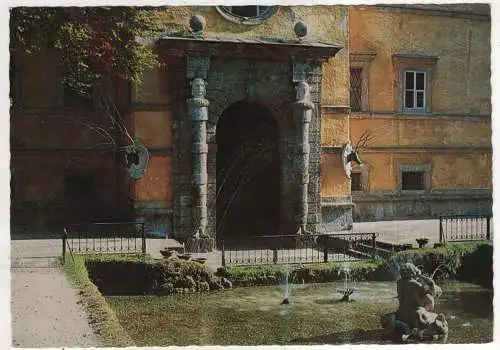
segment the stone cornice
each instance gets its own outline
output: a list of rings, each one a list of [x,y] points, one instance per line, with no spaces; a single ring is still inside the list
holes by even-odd
[[[402,64],[408,64],[412,65],[415,64],[427,66],[435,66],[439,59],[439,55],[420,53],[406,53],[396,52],[392,54],[392,58],[395,63]]]
[[[347,105],[322,105],[321,108],[322,111],[326,113],[342,113],[349,114],[351,111],[351,106]]]
[[[275,42],[253,39],[237,38],[233,37],[224,39],[220,38],[208,38],[202,39],[186,37],[162,37],[156,41],[159,51],[168,56],[172,56],[183,57],[188,56],[193,57],[202,56],[218,58],[235,58],[258,59],[265,57],[270,60],[282,60],[296,58],[322,62],[334,57],[343,47],[336,44],[281,42]]]
[[[351,63],[355,62],[356,63],[365,63],[363,64],[370,63],[377,55],[378,54],[374,51],[351,51],[350,54],[350,61]]]
[[[447,120],[458,120],[481,121],[491,121],[491,114],[470,114],[464,113],[462,114],[441,112],[429,113],[414,114],[406,113],[407,114],[397,111],[369,111],[367,112],[353,112],[350,114],[350,118],[357,119],[363,119],[365,118],[370,119],[374,118],[387,119],[424,119]]]
[[[442,16],[456,18],[471,19],[487,21],[491,21],[491,15],[485,11],[461,10],[457,8],[453,9],[448,5],[440,5],[424,4],[420,5],[416,4],[407,4],[409,5],[397,4],[393,5],[387,4],[380,4],[382,5],[366,6],[354,6],[358,8],[371,9],[378,11],[385,11],[399,13],[410,13],[437,16]],[[486,3],[485,6],[489,6]]]
[[[435,201],[466,200],[477,199],[492,199],[492,189],[452,189],[440,190],[434,189],[436,190],[424,191],[417,191],[413,192],[409,191],[374,191],[367,193],[353,193],[353,202],[356,203],[396,201],[434,200]]]
[[[492,153],[492,147],[470,146],[435,146],[413,145],[391,145],[387,146],[378,146],[366,148],[362,153],[415,153],[422,154],[426,153],[443,154],[477,154]],[[338,146],[321,146],[321,152],[326,153],[337,153],[342,151],[342,147]]]

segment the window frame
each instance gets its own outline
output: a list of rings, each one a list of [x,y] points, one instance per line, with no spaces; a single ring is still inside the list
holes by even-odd
[[[351,111],[354,112],[362,112],[364,108],[363,103],[365,93],[364,82],[365,79],[364,74],[365,76],[363,67],[355,67],[351,66],[349,71],[350,73],[350,86],[349,90],[350,98],[350,103]],[[360,71],[359,75],[360,85],[358,89],[359,89],[359,110],[357,110],[353,108],[352,99],[354,88],[353,90],[352,78],[352,74],[353,70],[358,70]]]
[[[350,60],[349,65],[349,79],[350,75],[351,69],[361,69],[361,107],[359,111],[351,111],[354,113],[359,113],[366,112],[370,111],[371,107],[370,94],[370,66],[373,61],[376,57],[376,53],[371,51],[355,51],[350,53],[349,60]],[[349,85],[349,95],[351,92],[351,88]],[[350,96],[349,98],[349,105],[350,103]],[[350,84],[350,78],[349,81]]]
[[[428,91],[429,89],[428,73],[428,69],[415,68],[402,69],[401,80],[401,96],[402,110],[406,113],[427,113],[430,96]],[[413,73],[414,83],[414,89],[410,90],[406,88],[406,81],[407,73]],[[413,91],[413,97],[414,107],[406,107],[406,91]],[[424,89],[416,89],[416,78],[419,73],[424,75]],[[423,91],[423,107],[416,107],[417,100],[416,96],[418,91]]]
[[[372,168],[372,166],[366,163],[362,163],[364,164],[357,164],[352,166],[351,173],[351,177],[353,173],[359,173],[360,175],[360,180],[362,188],[361,190],[357,190],[353,191],[352,188],[352,182],[350,189],[352,194],[356,195],[357,194],[361,194],[370,192],[370,175]]]
[[[431,190],[432,170],[432,166],[429,164],[412,165],[408,164],[399,164],[397,167],[397,176],[398,192],[403,193],[423,193],[427,192]],[[424,173],[424,189],[403,189],[403,172],[420,172]]]
[[[358,171],[351,171],[351,193],[362,192],[364,192],[364,188],[362,178],[362,172]],[[359,179],[360,189],[353,189],[353,185],[354,181],[353,180],[353,176],[354,174],[359,175]]]
[[[261,13],[258,9],[261,5],[246,5],[249,6],[257,6],[257,15],[252,17],[246,17],[240,16],[231,12],[232,6],[225,6],[219,5],[221,6],[216,6],[217,11],[225,18],[230,21],[235,23],[247,25],[256,25],[264,23],[268,19],[275,15],[277,11],[280,6],[268,6],[262,5],[268,8]]]
[[[412,54],[400,53],[394,53],[392,56],[394,73],[395,77],[394,86],[395,87],[394,94],[395,102],[394,107],[395,111],[404,114],[421,115],[432,114],[432,86],[434,70],[439,59],[437,55],[422,54],[410,53]],[[407,71],[421,72],[425,73],[425,78],[424,82],[425,86],[424,99],[424,108],[405,108],[405,93],[406,89],[405,82],[406,77],[405,72]]]

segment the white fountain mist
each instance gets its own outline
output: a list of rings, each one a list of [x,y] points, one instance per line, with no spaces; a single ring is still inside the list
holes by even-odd
[[[282,300],[281,305],[286,305],[290,304],[291,289],[291,285],[289,280],[290,274],[290,268],[287,266],[285,266],[284,273],[284,288],[283,286],[284,291],[284,295]]]
[[[343,273],[345,277],[344,280],[344,288],[340,290],[337,290],[337,292],[343,295],[340,301],[344,301],[346,302],[350,301],[350,296],[354,293],[354,289],[350,285],[352,281],[351,280],[351,272],[349,264],[349,262],[344,262],[341,267],[339,271],[339,276]]]

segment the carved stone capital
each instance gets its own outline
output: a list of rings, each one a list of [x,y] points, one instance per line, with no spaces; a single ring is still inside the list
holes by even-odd
[[[188,106],[191,108],[204,108],[209,106],[210,104],[209,100],[208,100],[204,98],[192,98],[188,99]]]

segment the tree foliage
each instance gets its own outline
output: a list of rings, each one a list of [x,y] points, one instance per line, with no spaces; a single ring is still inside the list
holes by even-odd
[[[144,70],[156,66],[157,60],[152,48],[141,43],[136,39],[153,36],[158,30],[157,25],[146,8],[127,7],[19,7],[11,9],[10,22],[11,53],[25,52],[29,54],[43,48],[53,48],[59,53],[61,77],[62,81],[76,92],[88,96],[94,87],[102,85],[116,77],[135,82],[139,81]]]

